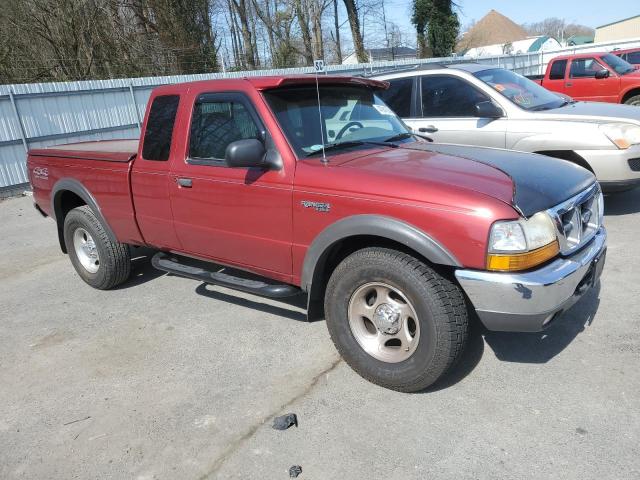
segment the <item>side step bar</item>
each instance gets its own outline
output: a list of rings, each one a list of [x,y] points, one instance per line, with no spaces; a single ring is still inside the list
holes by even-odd
[[[163,252],[158,252],[152,258],[152,264],[156,269],[176,275],[193,279],[207,283],[258,295],[273,298],[283,298],[293,296],[299,294],[301,290],[291,285],[283,284],[268,283],[263,281],[239,277],[221,272],[213,271],[180,263],[178,259],[171,257]]]

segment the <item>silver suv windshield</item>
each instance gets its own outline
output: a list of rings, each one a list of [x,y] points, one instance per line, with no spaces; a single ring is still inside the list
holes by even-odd
[[[567,101],[532,81],[514,72],[500,68],[478,71],[474,75],[488,85],[515,104],[523,109],[531,111],[546,110],[559,107],[567,103]]]
[[[276,89],[263,93],[287,138],[299,157],[307,157],[321,151],[323,143],[332,150],[339,150],[341,145],[345,148],[366,146],[387,141],[411,141],[412,136],[410,130],[382,100],[370,88],[339,85],[320,86],[320,109],[315,86],[306,86]]]

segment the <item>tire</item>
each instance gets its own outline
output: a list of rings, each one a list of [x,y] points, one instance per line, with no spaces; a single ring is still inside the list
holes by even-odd
[[[628,105],[639,106],[640,106],[640,95],[635,95],[625,100],[624,104]]]
[[[412,392],[423,390],[441,378],[460,357],[468,335],[468,314],[464,296],[458,286],[412,256],[387,248],[367,248],[353,253],[340,263],[332,274],[327,286],[325,298],[326,321],[331,338],[342,357],[359,375],[375,384],[397,391]],[[413,312],[417,318],[411,319]]]
[[[131,265],[130,251],[128,245],[111,241],[104,227],[87,205],[71,209],[65,218],[64,223],[64,240],[70,260],[79,276],[88,284],[97,289],[106,290],[114,287],[126,281],[130,275]]]

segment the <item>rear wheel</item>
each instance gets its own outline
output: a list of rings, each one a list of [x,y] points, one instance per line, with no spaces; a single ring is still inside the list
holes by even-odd
[[[356,252],[345,259],[334,271],[328,283],[325,299],[325,309],[328,329],[335,346],[346,361],[355,371],[367,380],[390,389],[407,392],[422,390],[437,381],[455,362],[461,354],[467,337],[468,319],[464,297],[458,286],[415,258],[397,251],[381,248],[368,248]]]
[[[627,99],[626,99],[624,103],[628,105],[640,106],[640,93],[639,95],[635,95]]]
[[[76,271],[85,282],[97,289],[110,289],[126,281],[130,274],[131,263],[129,249],[127,245],[111,241],[104,227],[87,205],[75,208],[68,213],[64,222],[64,234],[65,244],[71,261]]]

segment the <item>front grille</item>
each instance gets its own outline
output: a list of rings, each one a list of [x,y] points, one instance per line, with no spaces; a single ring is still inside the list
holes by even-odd
[[[640,158],[634,158],[628,160],[628,163],[632,171],[640,171]]]
[[[553,219],[556,226],[561,253],[565,255],[579,249],[593,238],[601,225],[603,208],[601,191],[597,183],[586,190],[548,211]]]

